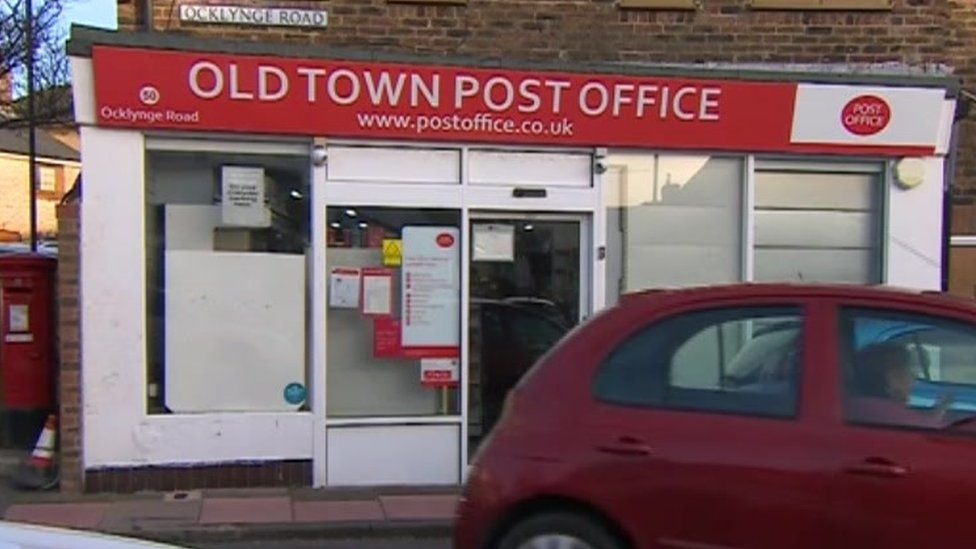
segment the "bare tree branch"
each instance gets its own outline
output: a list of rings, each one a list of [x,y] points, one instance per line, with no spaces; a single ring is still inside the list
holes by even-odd
[[[64,32],[60,22],[65,0],[33,0],[34,61],[35,121],[39,126],[71,123],[73,119],[69,86],[70,77],[67,58],[64,52]],[[0,97],[0,127],[22,126],[27,124],[26,102],[23,97],[27,87],[26,76],[26,0],[0,0],[0,82],[7,82],[13,92],[11,97]]]

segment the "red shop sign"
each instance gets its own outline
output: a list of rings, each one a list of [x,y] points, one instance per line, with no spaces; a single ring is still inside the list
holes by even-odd
[[[104,126],[305,135],[584,146],[621,146],[750,151],[875,152],[882,154],[927,154],[934,151],[945,90],[913,88],[906,90],[870,88],[872,95],[917,93],[899,101],[913,108],[899,119],[906,129],[892,132],[899,138],[888,143],[875,135],[853,136],[842,124],[844,105],[865,91],[855,86],[833,86],[825,102],[823,94],[799,94],[797,89],[816,85],[776,82],[510,70],[332,60],[315,60],[95,46],[93,52],[97,122]]]

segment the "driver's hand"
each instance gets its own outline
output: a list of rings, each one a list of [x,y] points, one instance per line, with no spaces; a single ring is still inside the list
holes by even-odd
[[[955,401],[955,395],[952,393],[947,393],[940,396],[935,405],[934,409],[940,416],[944,416],[953,402]]]

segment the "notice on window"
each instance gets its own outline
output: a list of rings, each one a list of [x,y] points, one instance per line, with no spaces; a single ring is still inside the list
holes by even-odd
[[[406,226],[402,232],[402,291],[401,310],[402,326],[401,333],[403,352],[409,356],[434,358],[458,357],[460,329],[460,246],[459,229],[452,227]]]
[[[329,301],[330,307],[339,308],[355,309],[359,308],[360,288],[360,270],[356,268],[339,267],[334,269],[330,272],[329,287]]]
[[[399,239],[388,239],[384,238],[382,241],[382,246],[383,264],[387,266],[400,266],[402,263],[402,241]]]
[[[8,309],[9,312],[8,317],[8,332],[29,332],[29,307],[25,304],[11,304]]]
[[[265,178],[264,169],[259,167],[223,166],[221,174],[222,179],[221,192],[221,208],[222,224],[226,226],[245,227],[269,227],[271,223],[270,211],[266,205],[265,194]]]
[[[431,388],[456,387],[459,382],[459,360],[456,358],[427,358],[421,360],[421,384],[425,387]]]
[[[383,316],[393,314],[393,273],[390,269],[382,268],[372,268],[368,267],[363,269],[362,274],[362,313],[366,315]]]
[[[394,317],[376,317],[373,321],[374,332],[373,345],[373,354],[374,358],[399,358],[403,356],[401,345],[401,320]]]
[[[472,240],[473,244],[472,261],[484,261],[507,262],[514,261],[514,243],[515,229],[513,225],[505,224],[473,224],[472,229]]]

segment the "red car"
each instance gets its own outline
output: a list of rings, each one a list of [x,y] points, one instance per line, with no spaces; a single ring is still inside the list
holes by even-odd
[[[976,303],[939,295],[863,287],[751,284],[632,294],[571,332],[535,364],[508,396],[502,418],[474,458],[459,508],[454,542],[457,549],[762,548],[975,547],[976,538]]]

